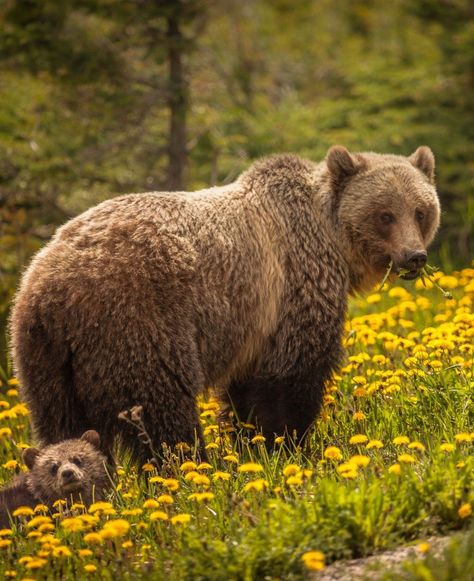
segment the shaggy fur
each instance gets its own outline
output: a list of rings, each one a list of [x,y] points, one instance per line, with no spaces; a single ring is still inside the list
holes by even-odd
[[[119,433],[138,458],[145,460],[147,451],[139,444],[135,433],[117,419],[118,413],[135,405],[143,405],[145,424],[156,449],[163,443],[193,442],[201,433],[195,398],[206,386],[220,386],[241,419],[256,419],[268,439],[287,430],[302,436],[314,421],[321,405],[324,382],[342,359],[341,338],[348,294],[368,289],[383,276],[391,259],[396,269],[407,268],[409,278],[417,275],[439,223],[439,203],[433,183],[434,159],[428,147],[420,147],[410,158],[370,153],[352,154],[338,145],[330,150],[325,161],[317,164],[291,155],[276,155],[257,162],[233,184],[192,193],[151,193],[122,196],[103,203],[67,223],[35,258],[25,274],[15,302],[11,323],[13,356],[23,395],[30,407],[35,434],[44,444],[79,435],[86,428],[99,429],[108,448]]]
[[[91,430],[84,433],[80,439],[72,439],[48,446],[40,450],[33,448],[26,449],[24,453],[24,460],[30,472],[18,474],[9,487],[0,490],[0,528],[8,526],[13,511],[20,506],[34,507],[40,503],[52,508],[53,503],[59,499],[65,499],[81,501],[87,505],[96,500],[101,498],[102,494],[109,484],[109,479],[105,465],[106,458],[99,448],[100,441],[97,432]]]

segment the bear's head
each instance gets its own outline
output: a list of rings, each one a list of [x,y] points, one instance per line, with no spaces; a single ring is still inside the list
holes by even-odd
[[[25,463],[29,469],[27,476],[27,486],[36,497],[49,504],[59,499],[74,499],[89,504],[95,498],[100,496],[108,481],[108,476],[105,465],[106,459],[100,449],[100,437],[96,431],[90,430],[82,435],[80,439],[71,439],[39,449],[35,448],[29,448],[25,450],[23,456]]]
[[[427,146],[421,146],[409,157],[368,153],[352,154],[343,146],[333,146],[326,157],[331,193],[333,213],[351,274],[351,291],[356,292],[368,290],[381,280],[392,262],[391,278],[401,273],[403,278],[410,280],[417,278],[427,261],[427,248],[434,237],[440,222],[440,206],[434,183],[435,160],[432,152]]]

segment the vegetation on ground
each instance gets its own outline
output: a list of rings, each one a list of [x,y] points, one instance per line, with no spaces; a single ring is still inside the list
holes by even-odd
[[[17,524],[0,532],[0,575],[20,579],[102,578],[147,579],[307,579],[335,560],[364,556],[403,544],[419,544],[431,536],[466,529],[473,520],[473,406],[474,268],[467,268],[449,275],[438,272],[433,275],[440,286],[452,293],[453,299],[447,299],[427,280],[386,289],[352,301],[345,342],[348,355],[345,365],[327,386],[324,409],[305,448],[294,448],[285,434],[279,437],[273,454],[266,451],[264,439],[250,424],[241,424],[237,434],[217,423],[218,405],[211,395],[199,403],[209,462],[198,462],[184,445],[166,452],[166,459],[160,471],[151,463],[143,467],[142,476],[121,457],[116,486],[105,501],[95,503],[87,509],[79,503],[69,507],[58,501],[54,514],[45,514],[44,507],[19,510]],[[16,471],[22,470],[21,450],[31,444],[27,408],[19,399],[18,381],[4,372],[0,402],[0,479],[7,483]],[[430,560],[411,565],[396,579],[450,579],[449,571],[472,566],[472,554],[461,545],[452,549],[441,567]]]

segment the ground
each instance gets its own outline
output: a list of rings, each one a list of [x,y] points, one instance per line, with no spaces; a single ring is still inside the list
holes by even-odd
[[[118,483],[105,502],[94,503],[88,510],[79,503],[67,509],[59,502],[55,514],[44,514],[44,507],[19,512],[17,526],[0,531],[0,575],[20,579],[100,578],[205,579],[340,579],[355,566],[372,567],[372,561],[348,562],[382,552],[389,561],[398,547],[415,546],[415,555],[427,554],[423,561],[406,569],[378,568],[375,579],[450,579],[452,562],[469,576],[469,551],[453,550],[448,554],[441,550],[443,568],[423,543],[437,536],[449,536],[467,530],[472,522],[473,414],[474,267],[447,275],[436,274],[439,284],[452,293],[453,299],[446,299],[437,288],[424,287],[421,281],[393,286],[352,301],[345,342],[348,355],[345,366],[327,387],[323,412],[306,449],[294,449],[284,437],[279,438],[276,452],[268,455],[262,438],[250,425],[243,425],[235,440],[217,422],[218,404],[211,396],[199,402],[210,463],[194,462],[185,447],[168,452],[164,467],[158,472],[152,464],[144,466],[143,478],[120,456]],[[21,449],[31,444],[26,406],[19,400],[18,381],[4,370],[0,392],[0,481],[6,482],[22,467]]]

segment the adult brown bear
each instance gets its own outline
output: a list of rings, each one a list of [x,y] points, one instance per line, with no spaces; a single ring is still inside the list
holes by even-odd
[[[48,245],[37,254],[23,278],[14,306],[11,324],[14,363],[31,415],[35,434],[43,445],[80,435],[86,429],[99,430],[107,448],[119,434],[139,459],[145,459],[147,451],[116,415],[135,405],[143,405],[145,425],[157,450],[161,443],[193,442],[196,434],[202,441],[195,398],[205,386],[219,385],[241,418],[257,420],[268,439],[287,430],[303,436],[320,410],[324,382],[342,359],[341,339],[348,293],[366,290],[382,278],[392,259],[394,274],[401,268],[409,270],[405,278],[415,278],[426,261],[426,250],[439,224],[439,204],[434,185],[434,159],[430,148],[421,147],[410,157],[369,153],[350,154],[344,147],[332,147],[323,163],[315,163],[290,155],[276,155],[257,162],[233,184],[192,193],[147,193],[118,197],[94,207],[61,227]]]

